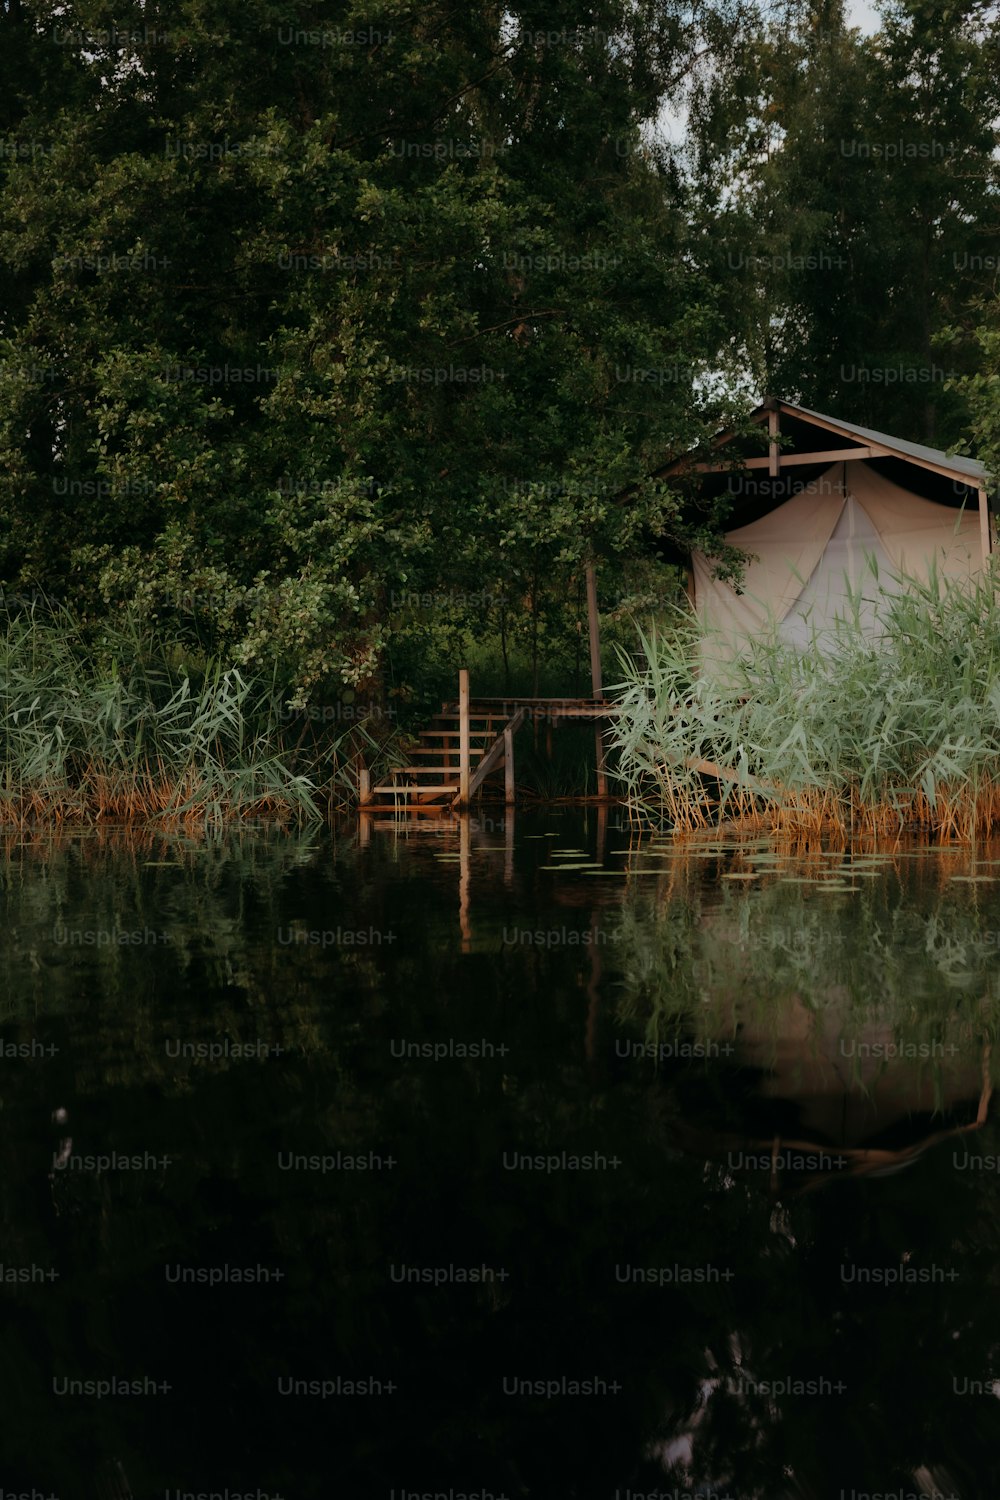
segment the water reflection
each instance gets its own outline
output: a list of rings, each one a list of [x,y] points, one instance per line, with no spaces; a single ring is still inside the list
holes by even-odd
[[[990,906],[970,902],[969,890],[994,883],[981,858],[914,856],[915,852],[799,857],[745,851],[722,878],[749,877],[735,889],[722,885],[690,901],[638,899],[627,904],[623,920],[623,951],[627,954],[624,1017],[647,1016],[646,1052],[661,1060],[672,1053],[661,1037],[692,1035],[691,1052],[731,1063],[732,1085],[715,1123],[695,1099],[678,1125],[678,1136],[688,1148],[710,1156],[724,1155],[731,1169],[767,1167],[771,1192],[810,1189],[840,1176],[883,1175],[908,1167],[930,1146],[983,1127],[993,1090],[992,1038],[997,1008],[996,932]]]
[[[4,848],[0,1210],[4,1227],[3,1487],[45,1493],[470,1494],[820,1496],[885,1491],[981,1495],[997,1487],[997,1139],[992,1113],[1000,896],[998,852],[798,851],[634,839],[593,812],[524,814],[402,833],[352,826],[310,839],[253,828],[216,842],[178,836],[22,838]]]

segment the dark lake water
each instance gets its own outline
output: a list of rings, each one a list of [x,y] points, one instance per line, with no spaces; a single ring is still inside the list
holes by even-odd
[[[404,834],[349,825],[304,837],[261,827],[214,840],[88,833],[8,840],[2,858],[0,1491],[40,1496],[411,1497],[728,1497],[1000,1495],[1000,1150],[992,1100],[1000,993],[1000,847],[935,852],[908,845],[817,852],[633,836],[614,813],[552,809]]]

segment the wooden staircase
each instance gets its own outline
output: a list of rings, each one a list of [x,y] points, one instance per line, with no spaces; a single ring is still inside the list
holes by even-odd
[[[369,788],[362,786],[362,807],[365,812],[434,816],[450,811],[461,799],[462,704],[442,704],[442,709],[418,735],[419,745],[410,751],[410,763],[393,769],[380,784]],[[527,714],[523,707],[511,715],[508,709],[488,707],[477,709],[470,706],[467,713],[469,772],[469,797],[480,791],[489,776],[503,771],[505,801],[513,801],[513,737]]]

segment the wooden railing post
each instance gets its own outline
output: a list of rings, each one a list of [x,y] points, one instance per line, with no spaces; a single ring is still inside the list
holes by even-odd
[[[463,810],[468,809],[470,794],[470,702],[469,674],[467,669],[461,669],[459,673],[459,724],[460,778],[459,807]]]
[[[985,567],[991,553],[991,543],[989,505],[987,491],[981,487],[978,491],[978,503],[980,527],[980,536],[982,560]]]
[[[586,568],[592,688],[593,697],[598,700],[603,699],[600,647],[599,620],[595,566],[589,563]],[[595,733],[595,753],[597,796],[602,799],[607,797],[607,783],[604,740],[599,723]]]
[[[359,769],[358,778],[359,804],[362,807],[367,806],[371,800],[371,780],[369,770],[362,765]]]
[[[509,723],[503,730],[504,746],[505,803],[508,808],[514,806],[515,796],[514,749],[514,735]]]
[[[606,768],[606,757],[603,731],[598,723],[595,733],[596,790],[598,798],[606,800],[608,793],[608,788]]]
[[[593,564],[587,564],[585,569],[588,607],[588,622],[592,687],[592,693],[595,698],[603,697],[601,666],[599,620],[595,568]]]
[[[459,834],[460,842],[459,883],[459,916],[462,952],[471,952],[471,940],[472,936],[470,914],[471,858],[471,819],[467,814],[463,814],[460,820]]]

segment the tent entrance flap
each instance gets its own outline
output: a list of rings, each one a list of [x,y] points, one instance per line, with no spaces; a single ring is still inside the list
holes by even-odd
[[[859,618],[863,631],[875,634],[875,586],[885,591],[896,587],[890,575],[892,563],[872,520],[853,494],[848,494],[836,526],[812,574],[795,603],[779,624],[780,639],[802,649],[808,644],[813,632],[822,632],[832,627],[837,616],[843,616],[847,607],[847,591],[860,594]],[[877,583],[872,568],[873,561],[878,571]]]

